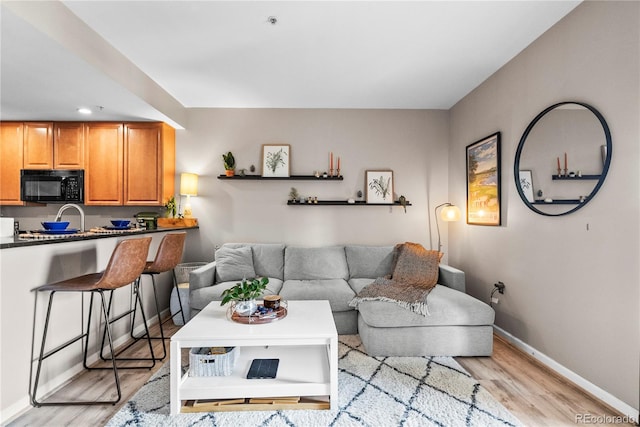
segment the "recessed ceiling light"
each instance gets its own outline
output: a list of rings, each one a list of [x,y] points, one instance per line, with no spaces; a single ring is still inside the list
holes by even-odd
[[[78,108],[77,111],[78,113],[86,115],[92,114],[92,111],[88,108]]]
[[[278,21],[277,17],[275,16],[269,16],[266,21],[273,25],[276,25]]]

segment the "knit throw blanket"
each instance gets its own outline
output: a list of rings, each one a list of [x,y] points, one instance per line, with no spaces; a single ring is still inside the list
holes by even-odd
[[[419,244],[407,242],[395,246],[393,269],[391,277],[379,277],[362,289],[349,305],[357,309],[359,304],[364,301],[383,301],[395,303],[413,312],[423,315],[429,315],[427,296],[437,283],[438,275],[438,267],[442,254],[437,251],[427,250]]]

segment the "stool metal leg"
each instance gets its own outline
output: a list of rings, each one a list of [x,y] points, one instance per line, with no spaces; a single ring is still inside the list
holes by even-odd
[[[133,286],[132,290],[135,296],[133,308],[113,318],[109,318],[113,297],[113,291],[110,291],[109,302],[108,301],[107,316],[105,322],[110,324],[115,322],[128,315],[133,314],[132,327],[135,320],[135,315],[138,305],[143,319],[143,323],[145,330],[145,334],[142,336],[149,336],[149,330],[147,321],[139,291],[140,277],[138,277],[132,285]],[[112,357],[117,361],[150,361],[152,365],[146,366],[120,366],[119,369],[137,369],[146,368],[151,369],[159,359],[155,357],[152,343],[150,338],[147,340],[151,357],[147,358],[117,357],[137,342],[135,340],[123,348],[117,353],[111,353]],[[106,330],[103,336],[100,354],[101,359],[105,361],[109,359],[105,356],[103,351]]]
[[[172,318],[179,313],[181,314],[184,326],[187,323],[184,314],[183,304],[182,303],[180,294],[180,290],[178,286],[177,279],[175,274],[175,270],[172,270],[173,281],[174,287],[176,290],[178,300],[180,308],[178,312],[177,312],[173,315],[170,317]]]
[[[155,278],[155,273],[142,273],[151,276],[152,282],[152,288],[158,320],[160,332],[160,337],[149,337],[149,332],[147,328],[146,332],[138,336],[134,335],[133,330],[134,323],[135,319],[135,312],[134,310],[130,333],[131,338],[137,341],[145,337],[150,340],[155,339],[162,340],[162,356],[155,359],[156,360],[163,360],[166,356],[166,349],[165,338],[163,330],[163,322],[160,318],[160,310],[157,296],[157,292]]]
[[[164,336],[163,325],[164,323],[174,318],[176,315],[181,314],[184,325],[186,322],[181,299],[179,293],[179,289],[177,285],[177,281],[174,270],[171,269],[173,286],[178,294],[178,299],[180,307],[180,310],[163,320],[160,319],[160,311],[157,293],[157,288],[155,279],[155,275],[160,273],[142,273],[150,276],[152,280],[152,287],[156,309],[157,316],[159,321],[160,335],[159,337],[150,337],[150,339],[162,340],[162,345],[163,351],[162,356],[155,360],[162,360],[167,356],[165,340],[169,338]],[[130,334],[133,339],[138,340],[144,338],[146,334],[135,336],[133,333],[133,322]],[[134,314],[134,320],[135,318],[135,312]]]
[[[45,359],[83,338],[86,338],[84,352],[83,363],[86,368],[86,363],[93,302],[95,292],[100,293],[102,309],[103,315],[107,315],[107,307],[103,292],[101,290],[91,291],[90,303],[87,327],[87,332],[81,331],[80,335],[53,349],[45,353],[45,349],[46,341],[55,291],[50,292],[49,299],[38,362],[33,390],[31,390],[31,373],[33,362],[31,362],[30,375],[30,396],[31,404],[36,407],[44,406],[83,405],[114,404],[120,401],[122,395],[116,363],[114,358],[112,358],[112,368],[105,368],[113,370],[117,393],[117,397],[115,400],[93,401],[74,401],[42,402],[37,400],[37,390],[41,373],[42,363]],[[111,331],[108,323],[105,327],[110,349],[113,355],[113,343]],[[34,321],[35,319],[35,304],[34,305]],[[34,336],[35,334],[35,321],[34,323]]]

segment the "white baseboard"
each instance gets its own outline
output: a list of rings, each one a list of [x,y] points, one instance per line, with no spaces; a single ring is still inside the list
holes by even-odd
[[[519,349],[528,354],[544,365],[570,381],[626,416],[633,420],[637,423],[640,418],[639,410],[631,406],[594,384],[572,371],[513,335],[499,327],[494,325],[494,329],[497,334]]]
[[[84,370],[83,362],[80,362],[45,383],[40,384],[38,388],[38,395],[41,396],[39,400],[63,386]],[[5,425],[17,418],[32,407],[28,395],[11,405],[0,413],[0,425]],[[114,346],[115,348],[126,343],[130,339],[129,332],[114,340]],[[99,349],[95,352],[87,356],[87,361],[89,365],[93,364],[99,360]],[[134,334],[138,335],[144,332],[144,325],[141,324],[134,328]],[[149,319],[149,326],[159,323],[157,315]],[[161,317],[165,317],[169,312],[169,308],[161,312]]]

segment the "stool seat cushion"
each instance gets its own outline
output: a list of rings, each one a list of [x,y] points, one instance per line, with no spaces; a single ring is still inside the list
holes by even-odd
[[[100,289],[97,285],[102,278],[103,274],[102,272],[100,273],[93,273],[75,277],[61,281],[41,286],[34,289],[37,291],[52,291],[61,292],[68,291],[72,292],[89,291]]]

